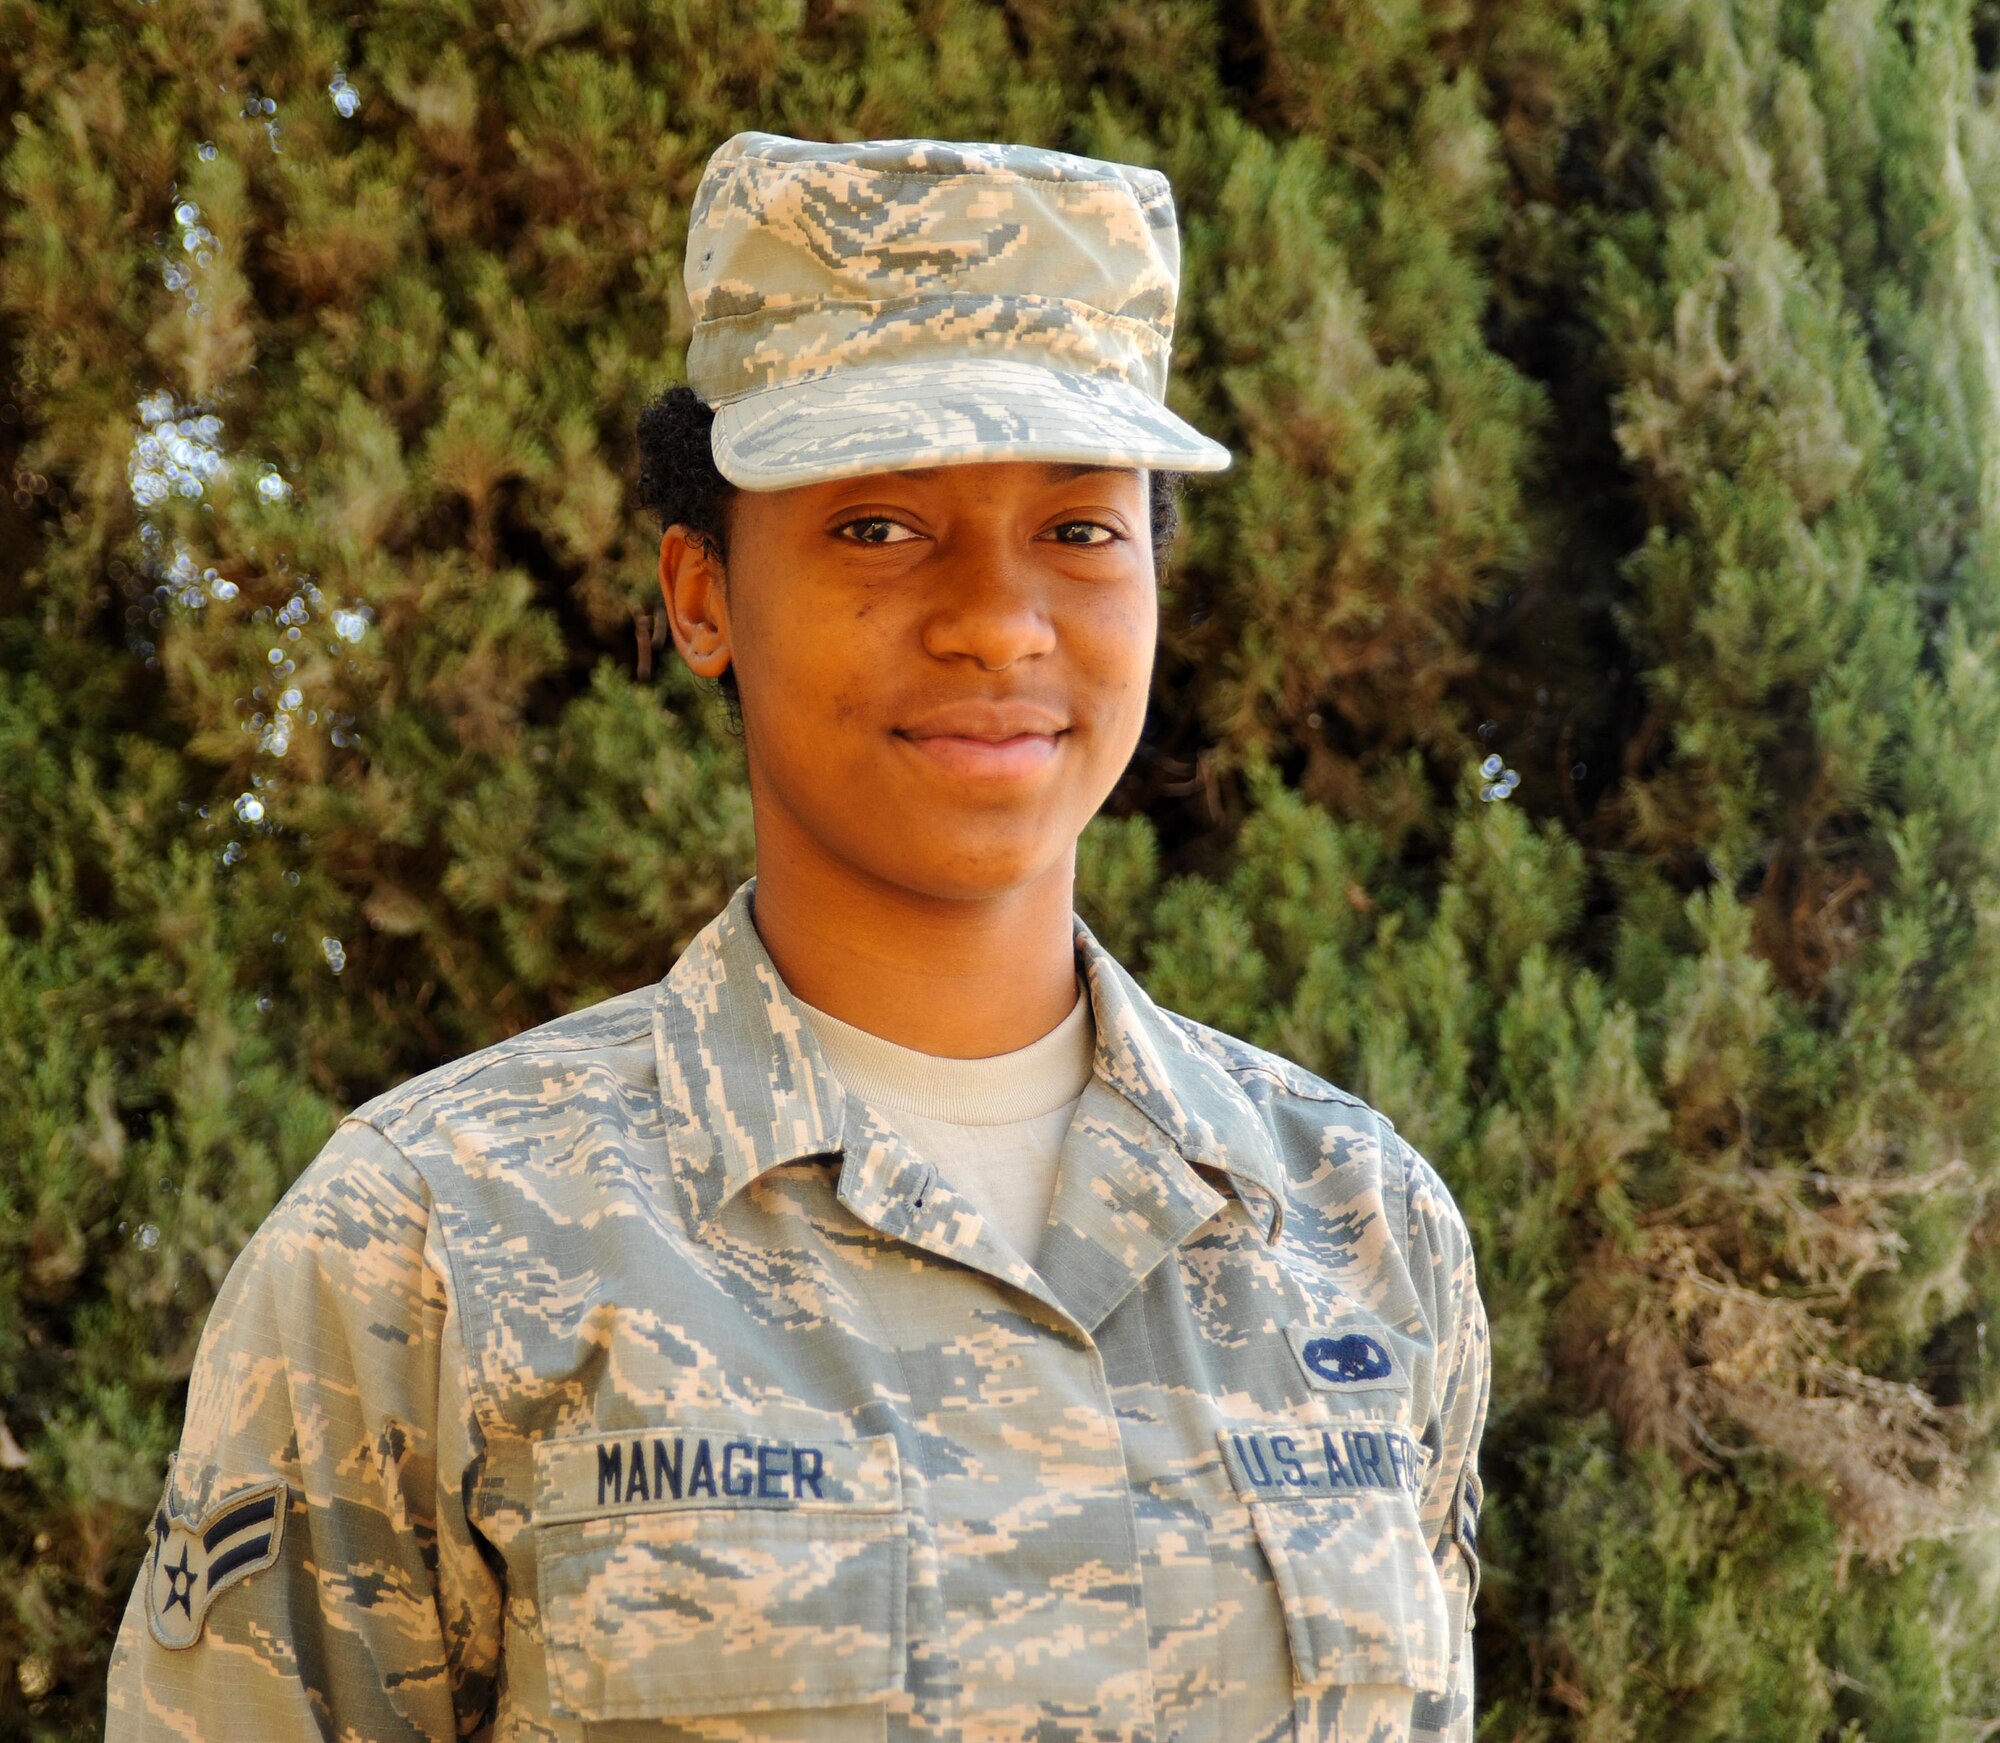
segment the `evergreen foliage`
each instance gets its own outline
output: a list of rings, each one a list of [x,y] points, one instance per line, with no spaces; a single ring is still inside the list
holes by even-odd
[[[96,1735],[109,1641],[139,1560],[203,1315],[235,1252],[346,1107],[429,1065],[658,975],[753,865],[749,805],[724,700],[674,659],[657,610],[657,535],[636,497],[636,414],[681,372],[685,211],[708,152],[732,132],[1017,139],[1160,166],[1175,182],[1187,249],[1173,403],[1239,458],[1186,496],[1146,742],[1080,855],[1079,907],[1163,1003],[1278,1050],[1380,1105],[1440,1167],[1473,1226],[1496,1345],[1477,1650],[1484,1739],[1981,1739],[2000,1723],[1994,1313],[2000,1280],[2000,12],[1987,0],[1399,0],[733,0],[666,6],[583,0],[329,12],[284,0],[59,7],[0,0],[7,133],[0,181],[0,1330],[0,1735]]]

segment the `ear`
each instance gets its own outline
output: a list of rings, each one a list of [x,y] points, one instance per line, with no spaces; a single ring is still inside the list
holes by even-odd
[[[678,652],[693,672],[706,679],[718,679],[733,659],[723,565],[706,544],[691,537],[687,527],[678,524],[668,527],[662,537],[659,574],[668,625]]]

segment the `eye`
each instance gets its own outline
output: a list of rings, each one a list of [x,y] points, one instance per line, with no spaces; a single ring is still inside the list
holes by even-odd
[[[835,529],[838,535],[847,535],[855,529],[866,529],[863,533],[857,534],[850,542],[875,545],[905,542],[919,536],[901,523],[884,516],[865,516],[849,521]],[[888,536],[895,533],[908,535],[904,537]]]
[[[1063,524],[1054,529],[1058,542],[1075,546],[1092,547],[1119,541],[1125,536],[1102,523],[1086,520],[1074,520]],[[1094,531],[1104,535],[1103,539],[1081,538],[1066,536],[1079,529],[1087,532]]]

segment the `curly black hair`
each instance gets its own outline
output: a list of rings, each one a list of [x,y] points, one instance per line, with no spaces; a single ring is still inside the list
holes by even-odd
[[[666,389],[640,412],[636,426],[640,458],[637,489],[640,502],[658,517],[662,531],[675,524],[687,527],[691,541],[703,545],[720,563],[728,562],[729,507],[738,490],[715,467],[710,435],[714,412],[685,384]],[[1172,471],[1149,471],[1151,538],[1156,577],[1162,574],[1180,523],[1180,500],[1184,474]],[[740,698],[733,664],[714,683],[726,705],[732,731],[741,736]]]

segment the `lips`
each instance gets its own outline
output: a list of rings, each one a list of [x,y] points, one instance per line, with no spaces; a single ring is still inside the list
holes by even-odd
[[[1026,735],[1055,736],[1068,729],[1069,722],[1055,711],[1022,699],[991,701],[969,699],[936,707],[898,729],[901,735],[915,739],[943,736],[998,743]]]
[[[1003,698],[963,698],[935,706],[898,729],[895,734],[936,767],[957,776],[982,780],[1010,780],[1032,776],[1053,762],[1061,741],[1070,729],[1070,722],[1056,710],[1023,697]]]

